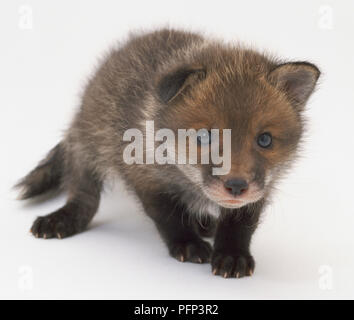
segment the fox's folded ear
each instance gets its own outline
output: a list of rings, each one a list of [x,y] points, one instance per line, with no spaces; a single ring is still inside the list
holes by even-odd
[[[183,92],[205,78],[206,74],[206,70],[202,67],[196,67],[184,66],[170,71],[166,74],[161,77],[157,80],[157,94],[159,98],[162,102],[167,103],[173,100]]]
[[[318,79],[320,75],[319,69],[314,65],[310,63],[306,62],[294,62],[292,63],[288,63],[282,64],[278,66],[270,72],[269,77],[271,82],[286,93],[295,106],[301,109],[304,105],[310,96],[314,89]]]

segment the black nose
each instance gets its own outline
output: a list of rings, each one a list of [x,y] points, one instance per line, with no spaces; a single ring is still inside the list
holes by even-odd
[[[248,185],[246,181],[245,180],[236,178],[237,179],[230,179],[225,182],[225,188],[233,195],[240,195],[246,191],[248,187]]]

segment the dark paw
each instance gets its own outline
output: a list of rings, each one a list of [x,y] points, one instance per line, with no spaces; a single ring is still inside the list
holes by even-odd
[[[209,262],[211,257],[212,249],[210,244],[200,239],[196,240],[192,240],[183,242],[178,242],[171,245],[169,249],[171,256],[182,262],[205,263]]]
[[[65,215],[65,212],[61,212],[60,210],[49,215],[42,217],[38,217],[34,222],[31,229],[31,233],[37,238],[45,238],[43,239],[56,238],[61,239],[67,237],[76,233],[74,226],[74,222],[69,216]]]
[[[246,276],[250,276],[253,274],[255,266],[255,261],[251,255],[243,254],[226,254],[217,252],[213,254],[212,261],[212,271],[214,275],[220,275],[226,278],[240,278]]]

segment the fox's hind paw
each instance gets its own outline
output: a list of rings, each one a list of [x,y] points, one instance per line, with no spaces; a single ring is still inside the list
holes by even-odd
[[[31,229],[31,233],[37,238],[41,238],[45,239],[56,238],[61,239],[72,235],[78,232],[75,227],[75,222],[69,214],[68,216],[63,209],[59,209],[59,210],[53,213],[43,217],[38,217],[34,222]]]

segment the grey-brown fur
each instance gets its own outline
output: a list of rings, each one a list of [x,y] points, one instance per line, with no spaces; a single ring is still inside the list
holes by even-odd
[[[23,198],[28,198],[56,188],[62,188],[68,191],[68,203],[53,214],[36,219],[31,231],[38,237],[65,237],[84,230],[96,212],[103,184],[107,177],[118,175],[138,195],[148,215],[154,220],[172,255],[181,261],[206,262],[212,258],[213,273],[229,277],[239,277],[252,274],[255,262],[249,252],[249,244],[263,206],[276,180],[292,161],[302,134],[302,110],[316,83],[320,71],[313,65],[308,63],[284,64],[263,54],[237,46],[224,44],[193,33],[166,29],[142,35],[134,35],[122,46],[111,51],[87,85],[82,98],[81,107],[63,139],[40,165],[20,182]],[[137,128],[145,133],[145,120],[154,120],[157,128],[186,129],[197,126],[198,122],[208,124],[209,119],[218,119],[220,128],[232,128],[233,140],[239,147],[240,152],[233,160],[233,166],[229,177],[243,175],[247,182],[257,185],[263,196],[240,208],[229,209],[219,205],[205,194],[205,189],[212,183],[224,183],[227,177],[211,178],[209,166],[180,167],[173,165],[127,165],[123,160],[122,153],[127,144],[122,138],[126,129]],[[252,124],[264,118],[274,119],[274,129],[280,137],[272,154],[253,150],[251,131]],[[206,213],[211,210],[219,213],[216,240],[214,250],[199,235],[213,235],[217,221]],[[263,113],[255,108],[260,105],[279,105],[279,112],[273,107],[265,108]]]

